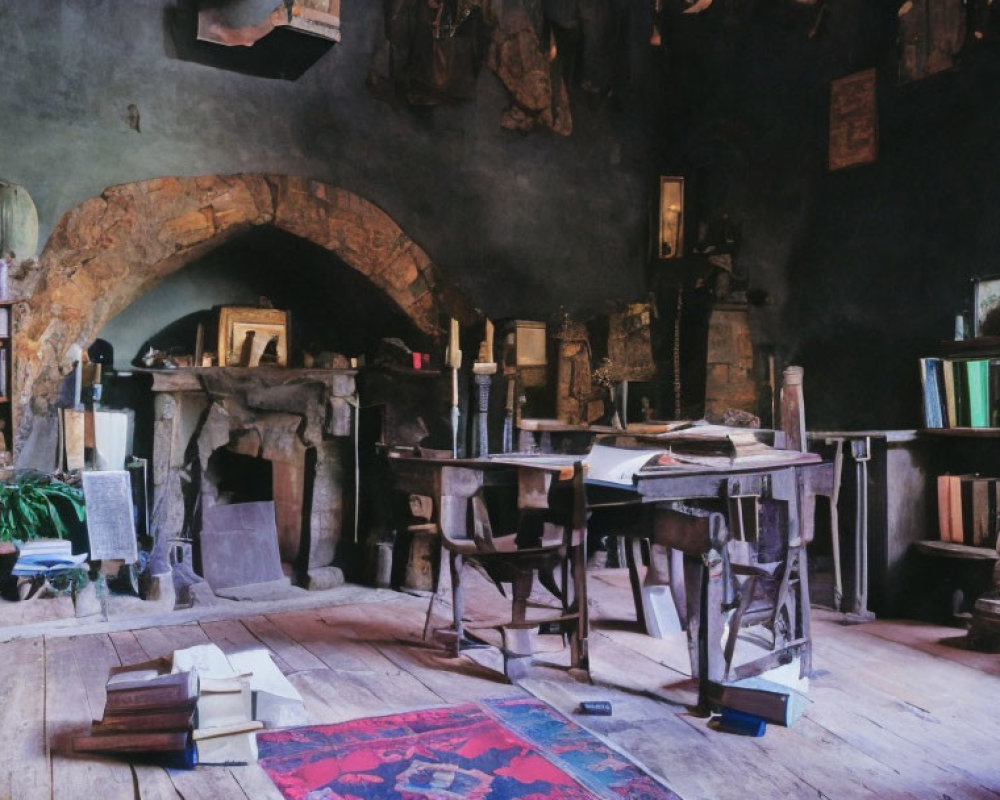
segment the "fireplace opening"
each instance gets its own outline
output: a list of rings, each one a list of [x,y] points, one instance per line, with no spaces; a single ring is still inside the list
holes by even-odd
[[[204,480],[213,489],[214,502],[220,504],[231,504],[274,500],[273,491],[273,475],[272,462],[264,459],[232,452],[226,448],[219,448],[209,458]]]

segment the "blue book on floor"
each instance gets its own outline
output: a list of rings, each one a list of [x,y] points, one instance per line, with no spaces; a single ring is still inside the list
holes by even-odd
[[[766,730],[766,720],[758,716],[727,708],[723,708],[720,716],[713,720],[717,729],[725,732],[754,737],[763,736]]]

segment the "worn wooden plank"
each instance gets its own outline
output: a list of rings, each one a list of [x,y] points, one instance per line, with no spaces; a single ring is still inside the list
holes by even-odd
[[[1000,660],[995,653],[982,652],[968,648],[965,630],[919,622],[912,620],[879,620],[865,626],[864,631],[867,635],[875,636],[922,651],[931,655],[950,660],[989,674],[1000,676]]]
[[[829,628],[817,642],[820,660],[815,662],[817,668],[825,668],[824,659],[853,671],[869,686],[893,696],[907,707],[921,709],[946,724],[993,739],[1000,739],[1000,721],[992,708],[982,702],[982,696],[1000,695],[1000,678],[942,659],[919,653],[911,648],[864,634],[860,629],[854,629],[848,634]]]
[[[280,663],[286,675],[302,670],[324,668],[324,663],[300,644],[273,621],[264,616],[255,616],[242,620],[246,626],[274,655],[276,664]]]
[[[46,722],[45,694],[46,682],[45,645],[42,638],[0,645],[0,660],[6,667],[0,671],[0,706],[2,713],[5,746],[0,749],[0,797],[9,798],[30,797],[33,791],[40,797],[49,797],[51,793],[51,778],[45,728]]]
[[[124,665],[128,665],[137,663],[148,660],[150,657],[143,648],[134,633],[126,631],[127,632],[114,632],[109,634],[109,639],[114,647],[120,661]]]
[[[967,724],[973,713],[964,703],[957,709],[938,705],[935,697],[928,695],[918,698],[904,679],[897,679],[897,670],[919,675],[927,656],[914,651],[908,664],[902,663],[899,657],[881,662],[881,671],[859,663],[864,657],[855,650],[840,651],[828,643],[821,643],[821,663],[830,671],[814,681],[813,693],[816,702],[808,713],[811,718],[835,731],[844,739],[894,765],[908,781],[919,775],[930,786],[951,785],[960,790],[956,796],[976,796],[975,792],[991,787],[1000,787],[1000,766],[989,749],[969,746],[969,741],[1000,741],[998,735],[978,732]],[[993,687],[981,686],[988,693]]]
[[[233,777],[250,800],[283,800],[283,796],[271,780],[259,765],[254,764],[245,766],[229,768]]]
[[[193,623],[182,625],[168,626],[152,629],[143,629],[135,632],[136,639],[149,658],[170,657],[175,650],[208,643],[209,639],[198,624]]]
[[[131,766],[135,784],[137,800],[178,800],[176,790],[167,770],[161,767],[135,764]]]
[[[303,647],[323,662],[327,667],[338,671],[351,672],[372,672],[372,664],[370,660],[374,652],[371,647],[351,640],[345,633],[347,629],[338,625],[334,618],[323,617],[319,610],[282,614],[280,618],[268,616],[269,620],[278,624]],[[333,609],[327,610],[332,613]]]
[[[485,696],[504,696],[518,692],[498,670],[489,669],[466,657],[452,658],[441,645],[421,641],[424,607],[422,602],[384,604],[378,607],[370,606],[338,609],[338,618],[343,630],[375,647],[379,653],[397,667],[411,675],[444,703],[456,703],[479,699]]]
[[[110,667],[119,664],[116,652],[106,636],[61,639],[46,642],[46,728],[51,754],[53,796],[70,787],[76,796],[134,800],[135,794],[131,769],[126,763],[89,755],[76,756],[72,749],[72,736],[88,733],[92,720],[102,717],[105,697],[104,686]]]
[[[940,725],[912,714],[896,720],[891,717],[900,713],[900,707],[889,698],[851,686],[836,685],[855,681],[835,682],[824,676],[815,681],[810,693],[814,703],[807,719],[859,751],[865,752],[892,770],[897,784],[905,782],[912,795],[937,799],[945,795],[953,797],[995,797],[994,793],[984,794],[983,782],[988,781],[1000,786],[1000,769],[991,755],[980,753],[965,742],[948,743],[939,741]],[[857,708],[863,698],[863,709]],[[904,718],[912,715],[912,721]]]
[[[232,768],[211,766],[204,767],[198,766],[191,770],[167,770],[178,796],[184,800],[219,800],[224,797],[228,800],[256,800],[247,793],[232,773]]]

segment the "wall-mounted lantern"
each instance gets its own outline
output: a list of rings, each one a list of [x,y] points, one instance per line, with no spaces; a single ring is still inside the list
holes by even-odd
[[[660,180],[657,254],[660,259],[680,258],[683,254],[684,202],[684,181],[683,177],[661,176]]]

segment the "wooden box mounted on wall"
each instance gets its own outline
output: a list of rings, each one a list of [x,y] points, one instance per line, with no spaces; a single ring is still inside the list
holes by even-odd
[[[546,382],[547,352],[546,327],[544,322],[520,320],[513,320],[506,324],[505,332],[508,338],[513,335],[513,347],[505,362],[508,369],[513,366],[516,370],[521,386],[526,387],[544,386]]]

